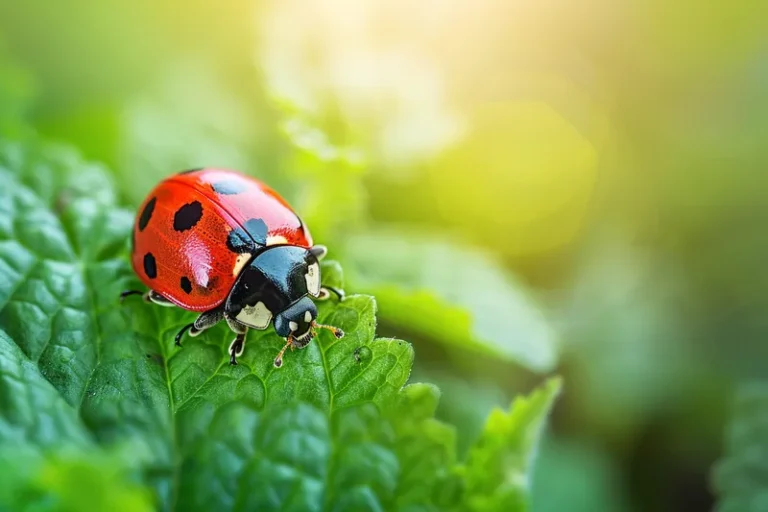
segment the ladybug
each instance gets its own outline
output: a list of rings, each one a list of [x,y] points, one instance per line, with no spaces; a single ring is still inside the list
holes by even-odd
[[[266,330],[272,323],[277,334],[287,340],[274,361],[274,367],[281,367],[286,348],[303,348],[314,338],[317,329],[329,329],[338,339],[344,335],[341,329],[316,323],[317,309],[313,300],[326,300],[332,292],[343,300],[343,291],[322,286],[319,262],[327,253],[326,246],[314,245],[308,228],[282,197],[259,180],[231,170],[205,168],[186,171],[169,177],[154,188],[140,207],[133,229],[131,261],[134,271],[150,291],[129,290],[121,294],[121,300],[130,295],[142,295],[145,301],[165,306],[174,306],[200,313],[195,321],[183,327],[176,336],[176,345],[180,346],[185,333],[194,336],[225,320],[236,336],[229,348],[230,362],[234,366],[243,352],[248,328]]]

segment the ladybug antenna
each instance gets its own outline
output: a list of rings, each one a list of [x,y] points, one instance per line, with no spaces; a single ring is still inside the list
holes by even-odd
[[[313,321],[311,326],[315,329],[323,329],[330,330],[334,335],[338,339],[343,338],[344,334],[343,330],[334,326],[327,325],[316,323],[318,322]]]
[[[283,363],[283,356],[288,347],[292,345],[293,341],[293,336],[289,335],[285,344],[278,354],[273,363],[275,368],[280,368]]]

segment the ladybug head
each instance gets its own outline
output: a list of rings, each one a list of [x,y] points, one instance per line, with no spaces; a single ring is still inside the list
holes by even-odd
[[[314,336],[315,319],[317,318],[317,310],[315,305],[311,299],[305,296],[294,303],[275,316],[274,323],[275,331],[280,336],[285,338],[292,336],[295,346],[301,347],[307,344]]]
[[[338,338],[344,337],[344,333],[341,329],[333,326],[318,324],[315,320],[317,317],[317,310],[314,303],[310,298],[305,296],[278,314],[274,321],[275,330],[280,336],[288,338],[288,344],[292,345],[297,348],[302,348],[308,344],[315,336],[318,329],[325,329],[330,331]],[[279,367],[282,364],[281,360],[282,352],[275,361],[275,365]]]

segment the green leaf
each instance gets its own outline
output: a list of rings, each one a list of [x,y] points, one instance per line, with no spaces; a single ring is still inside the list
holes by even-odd
[[[93,441],[84,429],[76,411],[70,407],[59,393],[42,375],[35,364],[31,362],[4,332],[0,329],[0,443],[23,444],[27,443],[40,447],[54,447],[64,443],[88,449],[94,446]]]
[[[126,258],[132,214],[116,206],[114,186],[102,168],[84,163],[68,149],[39,144],[25,145],[0,142],[0,327],[0,452],[16,445],[35,456],[17,458],[9,469],[25,477],[13,485],[36,496],[50,492],[40,509],[56,509],[56,499],[74,508],[84,493],[72,479],[89,480],[105,501],[115,496],[135,510],[147,504],[141,485],[150,487],[159,510],[251,510],[255,508],[306,510],[441,510],[474,504],[478,488],[504,498],[509,492],[497,473],[480,473],[475,454],[466,467],[456,462],[454,430],[433,418],[439,394],[435,387],[418,383],[404,388],[413,362],[413,347],[400,340],[375,338],[376,302],[370,296],[352,295],[342,302],[332,300],[319,305],[320,321],[341,327],[347,334],[341,341],[324,332],[305,349],[288,353],[280,370],[271,363],[283,343],[271,330],[251,333],[239,366],[229,366],[227,350],[233,336],[223,324],[187,341],[181,350],[174,346],[174,334],[194,317],[191,313],[130,300],[120,307],[118,292],[138,285]],[[549,405],[535,397],[516,406],[503,433],[505,453],[514,454],[514,472],[526,471],[533,430]],[[340,265],[327,261],[323,267],[331,284],[344,285]],[[39,475],[53,475],[52,485],[37,486]],[[115,471],[104,470],[112,458]]]
[[[743,387],[738,394],[735,404],[733,418],[727,430],[723,459],[716,464],[713,473],[714,486],[720,498],[717,507],[718,512],[755,512],[768,509],[768,465],[765,454],[768,449],[768,382],[758,382]]]
[[[327,304],[320,307],[320,321],[342,327],[348,335],[340,342],[324,333],[306,349],[287,354],[285,367],[277,371],[271,363],[283,342],[270,331],[251,333],[241,365],[232,368],[227,362],[226,351],[232,336],[223,325],[177,349],[173,345],[174,334],[193,317],[187,312],[153,307],[136,300],[121,308],[116,300],[120,291],[136,283],[125,256],[133,214],[114,206],[114,191],[105,173],[82,162],[69,152],[49,147],[29,148],[16,144],[4,144],[0,156],[0,293],[0,322],[15,345],[13,365],[28,369],[35,367],[58,393],[57,402],[72,409],[96,439],[102,442],[131,441],[137,453],[147,456],[156,478],[155,485],[169,504],[176,492],[174,469],[179,454],[175,440],[176,412],[206,405],[218,406],[242,398],[259,406],[301,400],[325,411],[367,402],[383,405],[393,400],[408,378],[414,354],[409,344],[398,340],[375,340],[375,303],[371,297],[352,296],[339,305]],[[354,352],[365,347],[365,359],[358,362]]]
[[[394,408],[384,413],[371,405],[336,410],[330,418],[317,409],[304,404],[260,410],[252,405],[237,403],[218,408],[206,407],[184,411],[179,420],[181,444],[186,447],[181,477],[182,485],[178,506],[185,511],[197,507],[231,510],[337,510],[341,511],[390,510],[526,510],[527,482],[533,455],[545,419],[560,388],[560,380],[554,379],[528,398],[518,399],[508,414],[497,410],[464,464],[457,463],[455,453],[455,431],[433,418],[439,394],[433,386],[417,384],[406,387]]]
[[[515,399],[508,413],[497,408],[491,412],[480,439],[470,449],[467,460],[466,469],[467,500],[472,510],[492,511],[501,510],[510,511],[527,510],[528,495],[530,491],[530,474],[537,446],[541,438],[548,414],[561,389],[562,384],[560,378],[552,378],[544,386],[528,396]]]
[[[220,510],[294,510],[298,511],[331,510],[405,510],[412,505],[430,505],[433,493],[439,491],[443,483],[440,471],[451,459],[450,435],[430,437],[421,433],[429,419],[411,420],[412,429],[387,421],[373,404],[337,410],[330,419],[320,410],[305,404],[259,410],[239,402],[214,410],[205,408],[182,414],[183,445],[189,447],[181,474],[182,484],[178,506],[182,511],[197,507]]]
[[[468,379],[447,370],[439,365],[428,366],[422,363],[416,370],[415,377],[421,380],[427,381],[438,386],[442,394],[449,398],[440,402],[435,416],[457,428],[457,449],[459,454],[466,454],[470,446],[479,436],[483,429],[489,413],[496,407],[504,406],[509,403],[514,393],[510,393],[511,384],[507,384],[504,388],[494,382],[480,382],[476,379]]]
[[[365,234],[348,235],[341,250],[341,258],[352,290],[375,295],[380,306],[382,318],[393,325],[400,325],[429,338],[454,346],[474,350],[518,362],[534,370],[543,371],[551,369],[556,361],[555,334],[541,311],[520,283],[516,283],[502,268],[483,253],[459,242],[453,243],[435,237],[403,234],[380,228],[368,230]]]

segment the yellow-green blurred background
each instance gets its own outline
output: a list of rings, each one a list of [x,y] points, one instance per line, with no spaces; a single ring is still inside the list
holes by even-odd
[[[719,452],[733,384],[768,371],[768,178],[768,15],[762,2],[627,0],[450,0],[100,1],[0,0],[0,81],[36,130],[49,137],[76,145],[88,158],[105,162],[113,171],[126,205],[133,208],[160,177],[189,167],[230,166],[263,178],[288,197],[347,273],[349,291],[377,294],[380,306],[380,334],[402,336],[416,346],[415,379],[436,382],[444,392],[438,415],[458,426],[462,447],[474,436],[489,409],[541,380],[541,373],[560,372],[566,381],[533,482],[535,512],[706,510],[714,503],[708,473]]]

